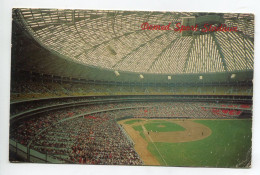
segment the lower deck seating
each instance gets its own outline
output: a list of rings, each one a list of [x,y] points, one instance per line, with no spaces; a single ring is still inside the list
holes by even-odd
[[[134,149],[131,143],[124,135],[120,129],[118,125],[109,114],[101,114],[96,116],[95,118],[82,118],[75,119],[71,121],[66,121],[50,128],[36,138],[31,147],[41,152],[50,154],[55,155],[60,158],[66,161],[76,163],[99,164],[106,164],[129,165],[141,165],[142,162],[137,154]],[[62,155],[66,155],[65,157]]]

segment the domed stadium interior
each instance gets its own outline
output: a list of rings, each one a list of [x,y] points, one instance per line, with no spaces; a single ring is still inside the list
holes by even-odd
[[[183,166],[238,167],[249,167],[251,162],[251,137],[254,57],[254,16],[250,14],[220,13],[135,11],[38,9],[37,9],[13,9],[12,38],[11,82],[9,161],[60,163],[98,164],[115,165],[150,165]],[[199,30],[178,32],[173,30],[142,30],[141,25],[146,22],[152,25],[174,25],[178,23],[189,25],[197,25]],[[217,28],[224,24],[228,27],[236,26],[238,31],[212,31],[202,32],[205,23]],[[177,150],[171,154],[164,151],[168,149]]]

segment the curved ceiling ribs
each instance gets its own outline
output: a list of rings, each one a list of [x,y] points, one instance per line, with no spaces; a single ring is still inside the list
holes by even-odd
[[[224,56],[222,52],[221,48],[217,39],[216,38],[215,33],[211,33],[211,35],[214,39],[216,44],[216,46],[220,55],[220,57],[222,61],[224,68],[225,71],[227,71],[227,67],[226,62],[224,58]]]
[[[191,53],[192,48],[195,42],[195,39],[193,38],[192,42],[188,51],[188,55],[186,59],[183,71],[183,73],[187,72],[187,67]],[[194,37],[194,36],[193,35],[193,37]]]
[[[170,48],[175,42],[178,38],[177,36],[176,38],[169,43],[158,55],[154,60],[148,70],[149,72],[151,70],[155,63],[155,62],[159,60],[159,59],[162,55],[162,54],[166,52],[166,50]]]
[[[163,74],[168,74],[172,75],[176,74],[199,73],[224,72],[249,70],[253,70],[254,40],[254,16],[251,14],[228,14],[222,15],[228,26],[237,25],[239,30],[236,32],[213,32],[192,36],[181,36],[181,34],[172,30],[168,31],[150,30],[142,30],[140,26],[145,22],[156,25],[166,25],[171,22],[173,24],[182,20],[182,17],[195,16],[204,15],[199,13],[161,12],[144,12],[124,11],[80,10],[34,9],[21,9],[19,12],[25,28],[29,31],[33,38],[50,51],[62,55],[72,61],[86,65],[110,70],[125,71],[140,73]]]
[[[143,43],[132,50],[126,55],[125,56],[121,58],[121,60],[117,62],[118,63],[114,65],[113,68],[118,68],[118,64],[119,66],[121,62],[122,63],[125,59],[126,58],[130,56],[135,52],[136,52],[143,47],[157,39],[158,39],[164,35],[168,34],[167,33],[163,33],[163,34],[158,35],[153,38],[152,38],[148,41],[144,43]]]

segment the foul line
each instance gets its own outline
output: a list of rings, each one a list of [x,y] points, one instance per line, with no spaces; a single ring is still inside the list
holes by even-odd
[[[146,134],[156,149],[162,159],[166,165],[167,167],[168,165],[167,163],[160,152],[157,147],[154,143],[152,139],[149,135],[150,134]],[[146,128],[142,125],[142,127],[144,131],[144,132],[148,133],[147,132]]]

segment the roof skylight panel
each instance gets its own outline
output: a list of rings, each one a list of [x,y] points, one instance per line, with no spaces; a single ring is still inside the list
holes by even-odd
[[[31,14],[31,13],[30,9],[20,9],[21,13],[24,14]]]
[[[243,50],[244,52],[244,50],[242,45],[239,45],[235,43],[233,43],[232,46],[234,50],[235,54],[237,54],[242,57],[243,56],[244,56]]]
[[[33,19],[33,18],[32,14],[23,14],[23,17],[27,20]]]
[[[250,69],[251,67],[252,69],[254,64],[253,59],[248,52],[247,50],[246,52],[246,56],[247,56],[249,57],[245,57],[248,59],[247,64],[250,65]]]
[[[251,60],[249,61],[253,63],[253,59],[254,59],[253,55],[250,51],[246,49],[245,51],[246,55],[246,58],[249,60]]]
[[[252,42],[248,39],[244,39],[245,45],[247,45],[249,49],[250,47],[252,51],[253,51],[254,46]]]
[[[230,59],[226,59],[227,70],[229,71],[233,71],[235,69],[235,65],[233,61]]]

